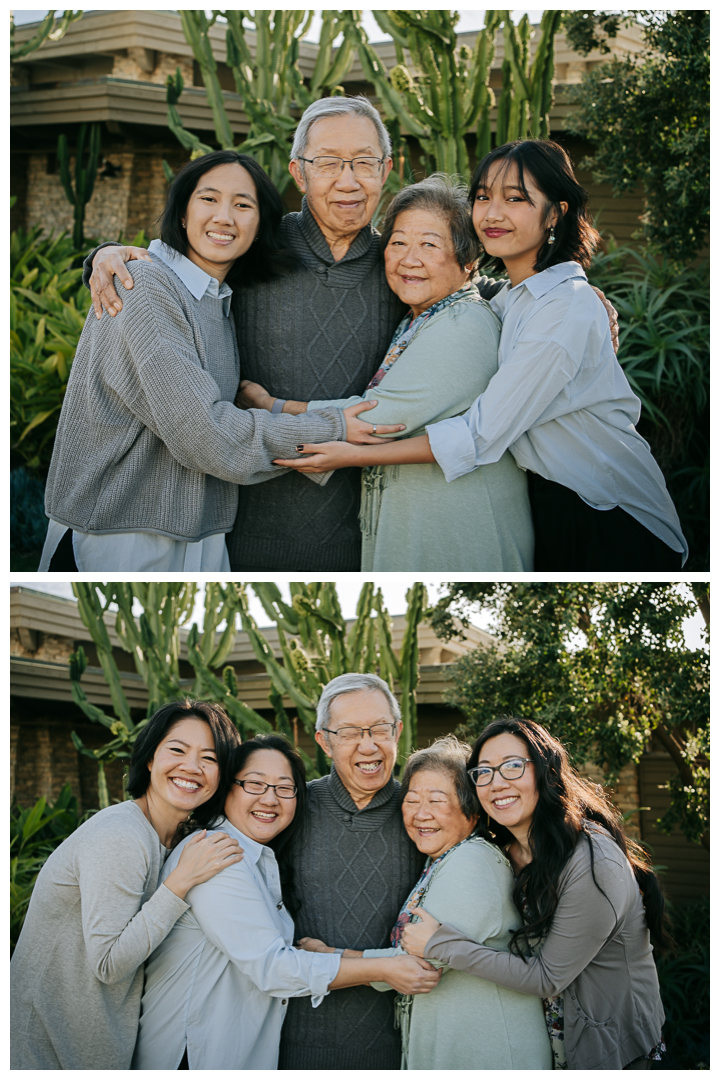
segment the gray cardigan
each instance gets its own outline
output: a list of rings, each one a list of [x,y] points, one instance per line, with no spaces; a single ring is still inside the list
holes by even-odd
[[[134,802],[124,802],[102,810],[82,825],[49,856],[36,881],[25,922],[11,964],[11,1069],[129,1070],[137,1032],[143,983],[143,963],[189,906],[158,881],[166,852],[140,808]]]
[[[583,837],[562,872],[558,883],[559,901],[549,933],[537,955],[527,960],[512,954],[493,950],[469,940],[454,927],[442,924],[427,944],[424,956],[448,963],[451,967],[524,993],[548,997],[564,992],[564,1039],[569,1069],[619,1069],[648,1052],[659,1041],[664,1015],[640,890],[627,859],[605,830],[596,832],[592,838],[595,882],[591,870],[590,841]]]
[[[104,312],[99,322],[91,309],[81,336],[63,404],[46,490],[46,514],[58,522],[91,534],[145,530],[189,542],[233,528],[237,505],[237,483],[254,484],[280,474],[272,458],[296,456],[295,443],[340,439],[345,433],[341,411],[327,409],[322,417],[273,416],[262,410],[240,411],[233,406],[240,371],[233,320],[224,314],[223,300],[206,294],[198,300],[164,262],[153,257],[153,262],[134,261],[127,265],[135,284],[130,291],[117,284],[124,308],[114,319]]]

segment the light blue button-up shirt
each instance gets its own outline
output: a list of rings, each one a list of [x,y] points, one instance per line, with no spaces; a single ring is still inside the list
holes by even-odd
[[[684,563],[688,549],[674,505],[647,442],[636,431],[641,402],[632,391],[613,350],[607,313],[577,262],[563,262],[531,276],[513,288],[508,282],[489,303],[503,322],[497,373],[466,413],[427,427],[433,454],[449,482],[482,465],[496,462],[508,448],[519,466],[572,489],[589,505],[601,510],[620,506],[672,549],[683,553]]]
[[[189,891],[185,901],[191,905],[147,961],[141,1019],[132,1069],[177,1069],[187,1045],[189,1069],[277,1069],[280,1033],[289,997],[311,996],[313,1006],[319,1006],[339,971],[340,955],[308,953],[293,948],[294,925],[282,902],[278,865],[272,850],[246,836],[225,819],[218,828],[239,841],[245,858]],[[186,841],[173,850],[162,871],[161,882],[175,868]]]
[[[148,246],[148,251],[156,256],[175,273],[195,298],[199,300],[206,294],[219,298],[223,301],[223,311],[226,317],[229,315],[232,296],[232,291],[226,282],[220,283],[216,278],[207,273],[185,256],[165,244],[160,239],[154,239]]]

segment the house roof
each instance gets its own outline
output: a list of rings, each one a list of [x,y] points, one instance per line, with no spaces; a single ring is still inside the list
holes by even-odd
[[[72,686],[69,679],[67,656],[81,643],[89,644],[93,639],[80,618],[77,602],[23,586],[12,586],[10,592],[10,628],[19,645],[11,647],[11,693],[17,696],[68,702],[72,701]],[[462,636],[458,623],[458,637],[449,642],[441,642],[428,624],[420,624],[418,636],[420,671],[417,698],[419,704],[442,704],[446,690],[449,667],[457,658],[477,647],[492,644],[493,637],[472,625]],[[238,630],[232,651],[224,663],[236,667],[241,699],[254,709],[269,709],[270,680],[265,671],[252,670],[258,663],[246,633]],[[110,694],[101,668],[88,666],[81,682],[89,700],[100,707],[111,708]],[[120,670],[121,684],[131,707],[145,707],[147,694],[142,678],[133,671]],[[115,613],[105,612],[104,619],[113,649],[127,661],[127,656],[115,628]],[[392,616],[392,642],[394,651],[399,652],[406,625],[404,616]],[[40,647],[39,633],[64,642],[64,653],[60,659]],[[282,659],[276,627],[260,627],[275,657]],[[180,628],[180,660],[187,660],[186,640],[190,629]],[[186,682],[189,691],[193,681],[189,678]],[[288,698],[284,704],[292,706]]]
[[[133,10],[87,11],[80,20],[72,23],[60,41],[46,41],[40,49],[15,61],[17,68],[31,67],[55,84],[48,88],[11,86],[11,126],[23,127],[97,121],[166,126],[165,86],[159,83],[99,75],[84,80],[75,69],[69,82],[70,70],[94,57],[113,57],[129,51],[151,72],[155,53],[163,53],[185,61],[193,61],[193,53],[184,36],[178,12],[169,11]],[[185,126],[194,131],[214,131],[212,111],[203,88],[186,87],[177,106]],[[594,51],[584,58],[571,49],[561,31],[555,38],[556,83],[579,81],[579,71],[606,58]],[[235,134],[246,134],[250,126],[239,95],[223,89],[230,127]],[[636,54],[642,46],[640,27],[623,28],[611,44],[614,54]],[[304,76],[311,76],[320,45],[303,40],[299,49],[299,64]],[[216,23],[209,32],[217,64],[226,64],[225,26]],[[551,113],[552,127],[559,128],[568,110],[566,96],[559,86]],[[357,57],[343,80],[352,93],[367,82]],[[397,63],[394,42],[380,42],[373,45],[388,70]],[[502,31],[498,32],[490,84],[498,83],[504,55]],[[20,45],[31,38],[38,24],[25,24],[15,28],[15,44]],[[473,47],[478,32],[458,34],[458,44]],[[249,30],[245,34],[251,53],[255,50],[256,32]],[[531,55],[538,45],[538,34],[530,43]]]

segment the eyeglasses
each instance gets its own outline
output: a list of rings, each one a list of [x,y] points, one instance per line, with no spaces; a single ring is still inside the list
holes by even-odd
[[[292,785],[273,785],[258,781],[248,780],[235,780],[232,782],[243,788],[246,793],[261,795],[265,793],[269,788],[273,788],[278,797],[286,799],[294,798],[297,794],[297,787]]]
[[[527,763],[532,763],[532,759],[514,758],[494,767],[486,765],[478,766],[467,772],[475,786],[485,786],[491,783],[495,772],[499,772],[501,776],[507,780],[516,780],[522,777]]]
[[[297,159],[313,166],[314,170],[321,175],[332,178],[339,177],[342,173],[344,164],[348,163],[355,176],[365,178],[373,178],[379,176],[386,157],[358,157],[351,159],[344,159],[333,156],[319,156],[312,159],[308,159],[301,157]]]
[[[370,727],[363,728],[354,726],[342,726],[334,731],[326,728],[321,729],[333,735],[341,742],[361,742],[364,734],[367,731],[371,739],[377,742],[390,740],[395,735],[396,723],[379,723]]]

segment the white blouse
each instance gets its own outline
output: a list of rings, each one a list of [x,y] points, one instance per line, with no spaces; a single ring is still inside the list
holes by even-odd
[[[295,926],[282,901],[278,866],[273,850],[240,833],[226,818],[217,827],[238,840],[245,853],[242,861],[229,866],[207,882],[193,887],[185,898],[190,907],[147,961],[139,1031],[132,1069],[177,1069],[187,1045],[189,1069],[277,1069],[281,1029],[290,996],[311,996],[313,1006],[319,1006],[339,971],[340,955],[303,952],[292,947]],[[173,850],[163,869],[163,881],[176,865],[186,841]]]
[[[519,466],[572,489],[589,505],[604,511],[618,505],[674,550],[682,552],[684,564],[688,550],[676,511],[649,446],[634,428],[640,417],[640,401],[633,392],[613,350],[607,314],[577,262],[561,262],[511,288],[509,281],[489,303],[503,321],[497,373],[466,413],[427,427],[433,453],[448,482],[482,465],[496,462],[508,448]]]

